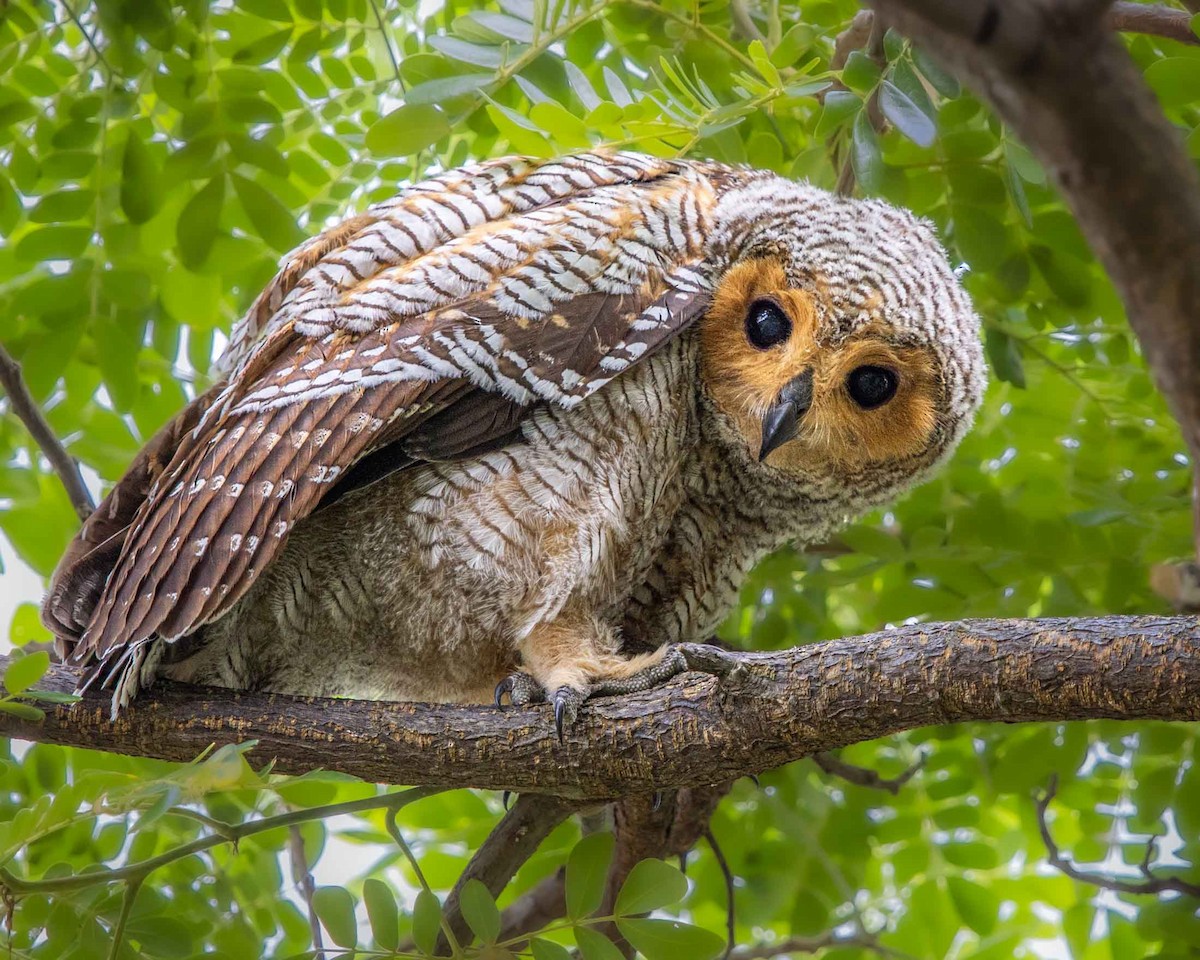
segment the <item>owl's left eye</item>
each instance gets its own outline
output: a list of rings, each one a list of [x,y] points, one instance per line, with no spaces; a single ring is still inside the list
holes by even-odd
[[[751,345],[760,350],[766,350],[785,342],[792,333],[792,321],[777,303],[767,299],[759,299],[752,304],[745,323],[746,335]]]
[[[861,408],[869,410],[881,406],[891,400],[898,388],[898,378],[895,372],[887,368],[867,365],[856,368],[847,376],[846,387],[851,397]]]

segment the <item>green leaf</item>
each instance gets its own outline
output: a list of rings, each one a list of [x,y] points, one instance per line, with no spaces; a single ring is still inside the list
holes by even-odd
[[[176,237],[182,263],[191,271],[201,266],[207,258],[215,238],[224,201],[225,187],[224,177],[220,175],[213,178],[186,203],[181,212],[176,227]]]
[[[442,104],[457,97],[478,93],[485,86],[492,81],[494,75],[490,73],[449,77],[426,81],[411,88],[405,93],[404,99],[407,104],[426,104],[435,103]]]
[[[377,945],[388,950],[395,950],[399,943],[398,911],[395,898],[390,887],[380,879],[370,876],[363,882],[363,897],[374,940]]]
[[[0,699],[0,713],[5,713],[24,721],[37,723],[45,719],[45,714],[43,710],[24,702]]]
[[[862,93],[867,93],[873,90],[880,80],[881,76],[880,66],[874,60],[861,50],[854,50],[850,54],[842,71],[842,82],[852,90]]]
[[[990,270],[1001,263],[1008,251],[1008,237],[1004,225],[989,211],[973,205],[955,204],[952,208],[954,241],[959,251],[973,268],[981,271]]]
[[[481,943],[488,944],[495,943],[499,935],[501,924],[500,914],[492,895],[483,883],[473,878],[466,883],[460,896],[460,907],[464,918]]]
[[[912,50],[912,59],[917,69],[938,93],[948,99],[954,99],[960,97],[961,89],[959,82],[953,75],[942,69],[940,65],[919,48],[914,46]]]
[[[1147,82],[1158,97],[1163,107],[1178,107],[1200,100],[1200,59],[1192,57],[1175,57],[1154,61],[1146,70],[1144,75]]]
[[[232,179],[238,198],[257,233],[270,245],[280,253],[290,250],[305,240],[305,234],[297,225],[291,213],[278,198],[256,182],[234,173]]]
[[[262,64],[275,58],[283,49],[291,37],[293,30],[291,26],[286,28],[270,33],[236,50],[231,58],[235,63],[251,65]]]
[[[884,165],[877,137],[865,109],[856,116],[852,130],[851,159],[853,170],[858,181],[866,192],[876,192],[882,183]]]
[[[410,156],[439,141],[450,133],[450,126],[445,114],[432,105],[407,103],[377,120],[368,130],[365,139],[365,145],[372,153],[385,156]]]
[[[488,46],[468,42],[454,37],[442,36],[429,37],[429,45],[451,59],[472,65],[490,68],[500,68],[508,58],[508,47]]]
[[[576,942],[583,960],[624,960],[622,953],[609,939],[596,930],[588,927],[578,926],[574,928]]]
[[[531,43],[534,38],[534,31],[531,23],[505,14],[489,11],[478,11],[469,14],[467,18],[488,31],[500,37],[522,43]]]
[[[648,859],[639,862],[632,868],[617,897],[615,911],[618,916],[635,916],[678,903],[686,895],[688,887],[687,878],[675,867],[658,859]]]
[[[49,654],[45,651],[38,651],[15,658],[11,661],[4,673],[3,682],[9,694],[16,695],[24,693],[44,676],[49,667],[50,661]]]
[[[956,909],[965,924],[982,936],[989,936],[994,930],[998,921],[999,900],[993,892],[980,884],[955,876],[950,876],[946,879],[950,895]]]
[[[1025,390],[1025,362],[1021,360],[1021,345],[1011,336],[1000,330],[989,328],[986,337],[986,353],[996,377],[1021,389]]]
[[[724,939],[711,931],[676,920],[662,919],[619,919],[617,923],[619,931],[637,951],[648,960],[676,960],[683,957],[689,960],[712,960],[724,953],[726,944]]]
[[[91,211],[96,196],[93,190],[67,189],[44,195],[29,214],[30,221],[36,223],[57,223],[81,219]]]
[[[1030,256],[1038,270],[1056,296],[1070,307],[1084,307],[1091,298],[1092,277],[1086,263],[1072,256],[1040,244],[1030,246]]]
[[[358,938],[354,901],[350,893],[341,886],[323,886],[314,891],[312,900],[314,909],[320,921],[335,944],[342,947],[357,947]]]
[[[879,101],[882,112],[905,136],[922,147],[930,147],[936,136],[936,128],[932,120],[902,91],[890,81],[884,80],[880,90]]]
[[[434,954],[440,931],[442,909],[439,900],[431,891],[423,889],[417,895],[413,909],[412,934],[414,942],[422,952],[430,957]]]
[[[90,226],[78,226],[50,225],[25,233],[16,244],[13,252],[18,259],[31,261],[68,260],[79,257],[87,247],[91,239],[93,231]]]
[[[142,224],[151,219],[158,210],[162,202],[159,170],[150,151],[134,128],[129,126],[122,158],[122,175],[120,187],[120,205],[131,223]]]
[[[846,121],[860,111],[863,105],[862,99],[856,94],[850,91],[840,90],[830,90],[826,95],[821,115],[817,123],[814,134],[818,138],[823,138],[829,135]]]
[[[13,615],[9,630],[9,638],[14,646],[20,647],[30,643],[41,642],[48,642],[51,638],[51,634],[41,622],[38,606],[31,602],[24,602],[17,605]]]
[[[566,948],[554,942],[539,938],[533,938],[529,943],[534,960],[571,960],[571,954]]]
[[[593,833],[581,839],[571,852],[566,863],[565,896],[568,917],[574,920],[581,919],[593,913],[601,904],[606,878],[614,847],[614,839],[612,833]]]

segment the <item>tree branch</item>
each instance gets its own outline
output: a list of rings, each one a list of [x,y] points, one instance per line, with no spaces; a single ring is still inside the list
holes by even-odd
[[[819,768],[826,773],[837,777],[857,786],[885,790],[897,796],[901,788],[924,766],[926,759],[924,755],[895,778],[882,778],[877,771],[845,762],[834,754],[827,752],[814,754],[812,758]]]
[[[1200,899],[1200,884],[1190,883],[1178,877],[1158,877],[1151,871],[1150,862],[1154,852],[1154,843],[1157,838],[1151,838],[1147,845],[1144,857],[1139,868],[1145,881],[1126,881],[1081,870],[1062,855],[1050,832],[1046,817],[1048,806],[1056,794],[1057,780],[1052,777],[1047,789],[1037,801],[1037,816],[1040,833],[1047,852],[1047,860],[1051,865],[1070,878],[1111,891],[1130,894],[1157,894],[1165,892],[1174,892]]]
[[[158,683],[115,721],[108,721],[108,695],[89,691],[75,707],[48,705],[41,723],[0,712],[0,735],[188,762],[212,743],[257,741],[249,756],[261,762],[274,758],[281,773],[330,768],[374,782],[485,788],[598,799],[721,782],[761,772],[812,754],[922,726],[962,721],[1001,722],[1102,718],[1200,720],[1200,622],[1191,617],[1103,617],[1090,619],[986,620],[912,626],[778,652],[737,654],[746,666],[743,677],[724,681],[692,674],[640,695],[596,700],[586,706],[563,743],[558,743],[549,707],[499,708],[301,698]],[[78,674],[56,665],[39,686],[63,693],[74,688]]]
[[[0,344],[0,383],[8,397],[11,411],[21,421],[60,479],[79,518],[85,521],[95,508],[95,504],[82,478],[78,463],[66,450],[55,434],[26,385],[18,362]]]

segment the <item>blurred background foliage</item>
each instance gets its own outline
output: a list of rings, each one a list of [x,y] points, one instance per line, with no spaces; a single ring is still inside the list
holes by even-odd
[[[494,3],[372,0],[7,1],[0,12],[0,341],[22,363],[29,386],[97,492],[113,481],[151,433],[201,388],[226,332],[296,242],[429,171],[511,151],[548,155],[601,144],[747,163],[907,205],[936,224],[984,319],[993,382],[977,426],[943,474],[893,508],[851,526],[841,555],[780,552],[755,572],[724,637],[743,646],[778,648],[916,619],[1164,612],[1146,584],[1151,564],[1190,552],[1189,469],[1177,431],[1150,382],[1115,293],[1041,169],[984,106],[898,35],[862,37],[848,57],[835,43],[859,11],[854,1],[498,0]],[[1050,823],[1063,850],[1104,875],[1137,879],[1148,839],[1155,870],[1200,881],[1200,779],[1193,726],[1092,723],[927,729],[846,750],[843,758],[894,775],[923,755],[926,765],[895,797],[827,777],[807,760],[737,787],[712,822],[736,878],[737,941],[764,945],[793,935],[878,933],[879,943],[913,958],[1054,956],[1090,960],[1200,957],[1200,903],[1188,897],[1121,895],[1068,879],[1048,866],[1031,796],[1059,775]],[[375,795],[378,788],[327,776],[287,780],[251,773],[235,750],[188,768],[48,746],[0,745],[0,865],[22,878],[51,878],[158,856],[211,831],[179,806],[229,823]],[[125,883],[99,883],[6,903],[5,947],[14,958],[290,957],[310,948],[309,927],[281,828],[173,861],[147,878],[122,925]],[[329,955],[391,956],[429,902],[377,811],[304,823]],[[46,639],[24,571],[47,576],[78,520],[19,420],[0,414],[0,526],[15,558],[4,575],[14,646],[35,652]],[[402,809],[398,818],[433,892],[443,895],[500,814],[499,797],[458,791]],[[1196,155],[1200,152],[1200,48],[1133,34],[1123,39]],[[689,863],[690,890],[662,904],[701,929],[724,932],[724,880],[706,847]],[[570,823],[557,831],[501,898],[501,906],[564,863],[580,832]],[[650,958],[708,956],[713,940],[681,927],[645,949]],[[539,960],[562,956],[548,942],[579,943],[587,960],[608,956],[594,938],[561,925],[534,951]],[[823,954],[843,958],[875,955],[870,947],[838,945]],[[488,931],[490,900],[475,919]]]

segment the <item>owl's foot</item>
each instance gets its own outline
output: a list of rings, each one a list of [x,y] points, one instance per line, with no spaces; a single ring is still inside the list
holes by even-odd
[[[629,672],[621,672],[611,676],[598,676],[580,687],[568,684],[558,686],[551,695],[545,686],[527,672],[517,672],[505,678],[495,688],[496,705],[501,707],[505,694],[516,707],[549,700],[554,706],[556,732],[561,743],[567,726],[573,724],[583,703],[594,697],[627,695],[653,689],[684,672],[699,672],[721,677],[733,677],[744,671],[743,663],[729,652],[713,645],[685,643],[665,648],[647,665]]]

